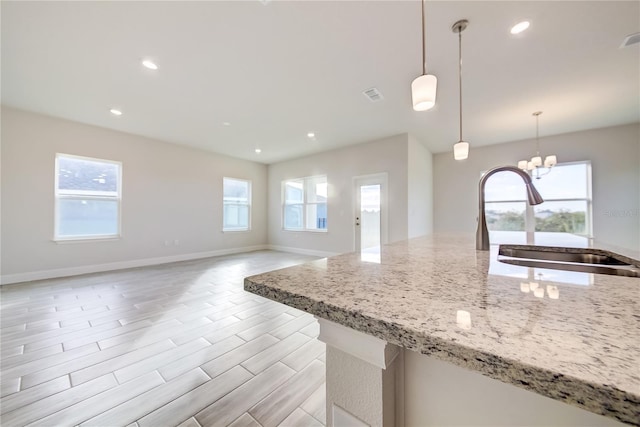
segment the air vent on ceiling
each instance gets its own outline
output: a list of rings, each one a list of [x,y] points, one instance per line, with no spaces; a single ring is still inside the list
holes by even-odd
[[[620,48],[628,47],[629,46],[640,42],[640,32],[632,34],[629,35],[625,38],[620,46]]]
[[[376,102],[381,100],[385,98],[383,96],[381,93],[377,88],[373,87],[363,91],[363,94],[372,102]]]

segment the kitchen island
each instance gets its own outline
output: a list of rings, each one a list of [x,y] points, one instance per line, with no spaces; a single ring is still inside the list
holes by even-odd
[[[327,372],[328,426],[335,420],[358,420],[364,425],[435,425],[451,419],[453,424],[485,419],[485,424],[507,423],[536,424],[527,408],[541,415],[539,423],[563,424],[563,416],[575,424],[615,425],[618,421],[640,426],[640,279],[606,275],[545,270],[504,264],[496,261],[497,245],[490,251],[476,251],[473,239],[466,236],[437,235],[384,245],[378,254],[349,253],[246,278],[245,290],[314,314],[320,321],[320,339],[327,342]],[[492,419],[481,413],[460,416],[466,408],[493,413],[498,408],[523,408],[522,418]],[[447,372],[450,379],[438,384],[437,372]],[[587,418],[572,418],[576,407],[583,410]],[[493,391],[508,401],[491,402]],[[479,393],[473,394],[473,383],[479,381]],[[456,390],[457,380],[468,385]],[[458,399],[445,408],[444,401]],[[433,407],[430,399],[440,400]],[[483,403],[473,406],[476,399]]]

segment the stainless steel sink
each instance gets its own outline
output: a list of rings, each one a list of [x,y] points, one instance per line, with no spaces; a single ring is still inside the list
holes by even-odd
[[[629,277],[640,277],[640,261],[607,251],[588,248],[563,248],[543,246],[500,245],[498,255],[499,262],[522,266],[553,269],[622,276]]]

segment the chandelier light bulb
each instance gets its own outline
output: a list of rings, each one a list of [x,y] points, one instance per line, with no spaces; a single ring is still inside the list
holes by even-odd
[[[556,165],[557,163],[557,159],[556,155],[550,155],[545,158],[544,167],[546,168],[550,168]]]

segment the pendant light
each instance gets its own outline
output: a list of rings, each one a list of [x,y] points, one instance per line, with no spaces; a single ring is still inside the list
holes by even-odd
[[[425,39],[426,35],[425,30],[425,0],[422,0],[422,61],[423,71],[422,75],[413,80],[411,85],[413,109],[416,111],[425,111],[434,107],[435,106],[437,85],[437,78],[433,75],[427,75],[426,72],[425,46],[426,44]]]
[[[542,176],[548,174],[553,166],[557,165],[557,155],[552,155],[546,156],[543,164],[541,155],[540,157],[539,140],[539,117],[542,113],[542,111],[538,111],[531,114],[536,117],[536,153],[534,157],[532,157],[530,161],[522,160],[518,162],[518,168],[527,171],[535,172],[535,176],[538,180]],[[548,170],[545,172],[540,174],[539,168],[543,166]]]
[[[469,148],[469,143],[464,141],[462,137],[462,52],[461,33],[468,27],[468,20],[463,19],[458,21],[452,26],[452,30],[454,33],[458,33],[459,43],[459,135],[460,135],[458,143],[454,144],[454,160],[464,160],[468,158]]]

